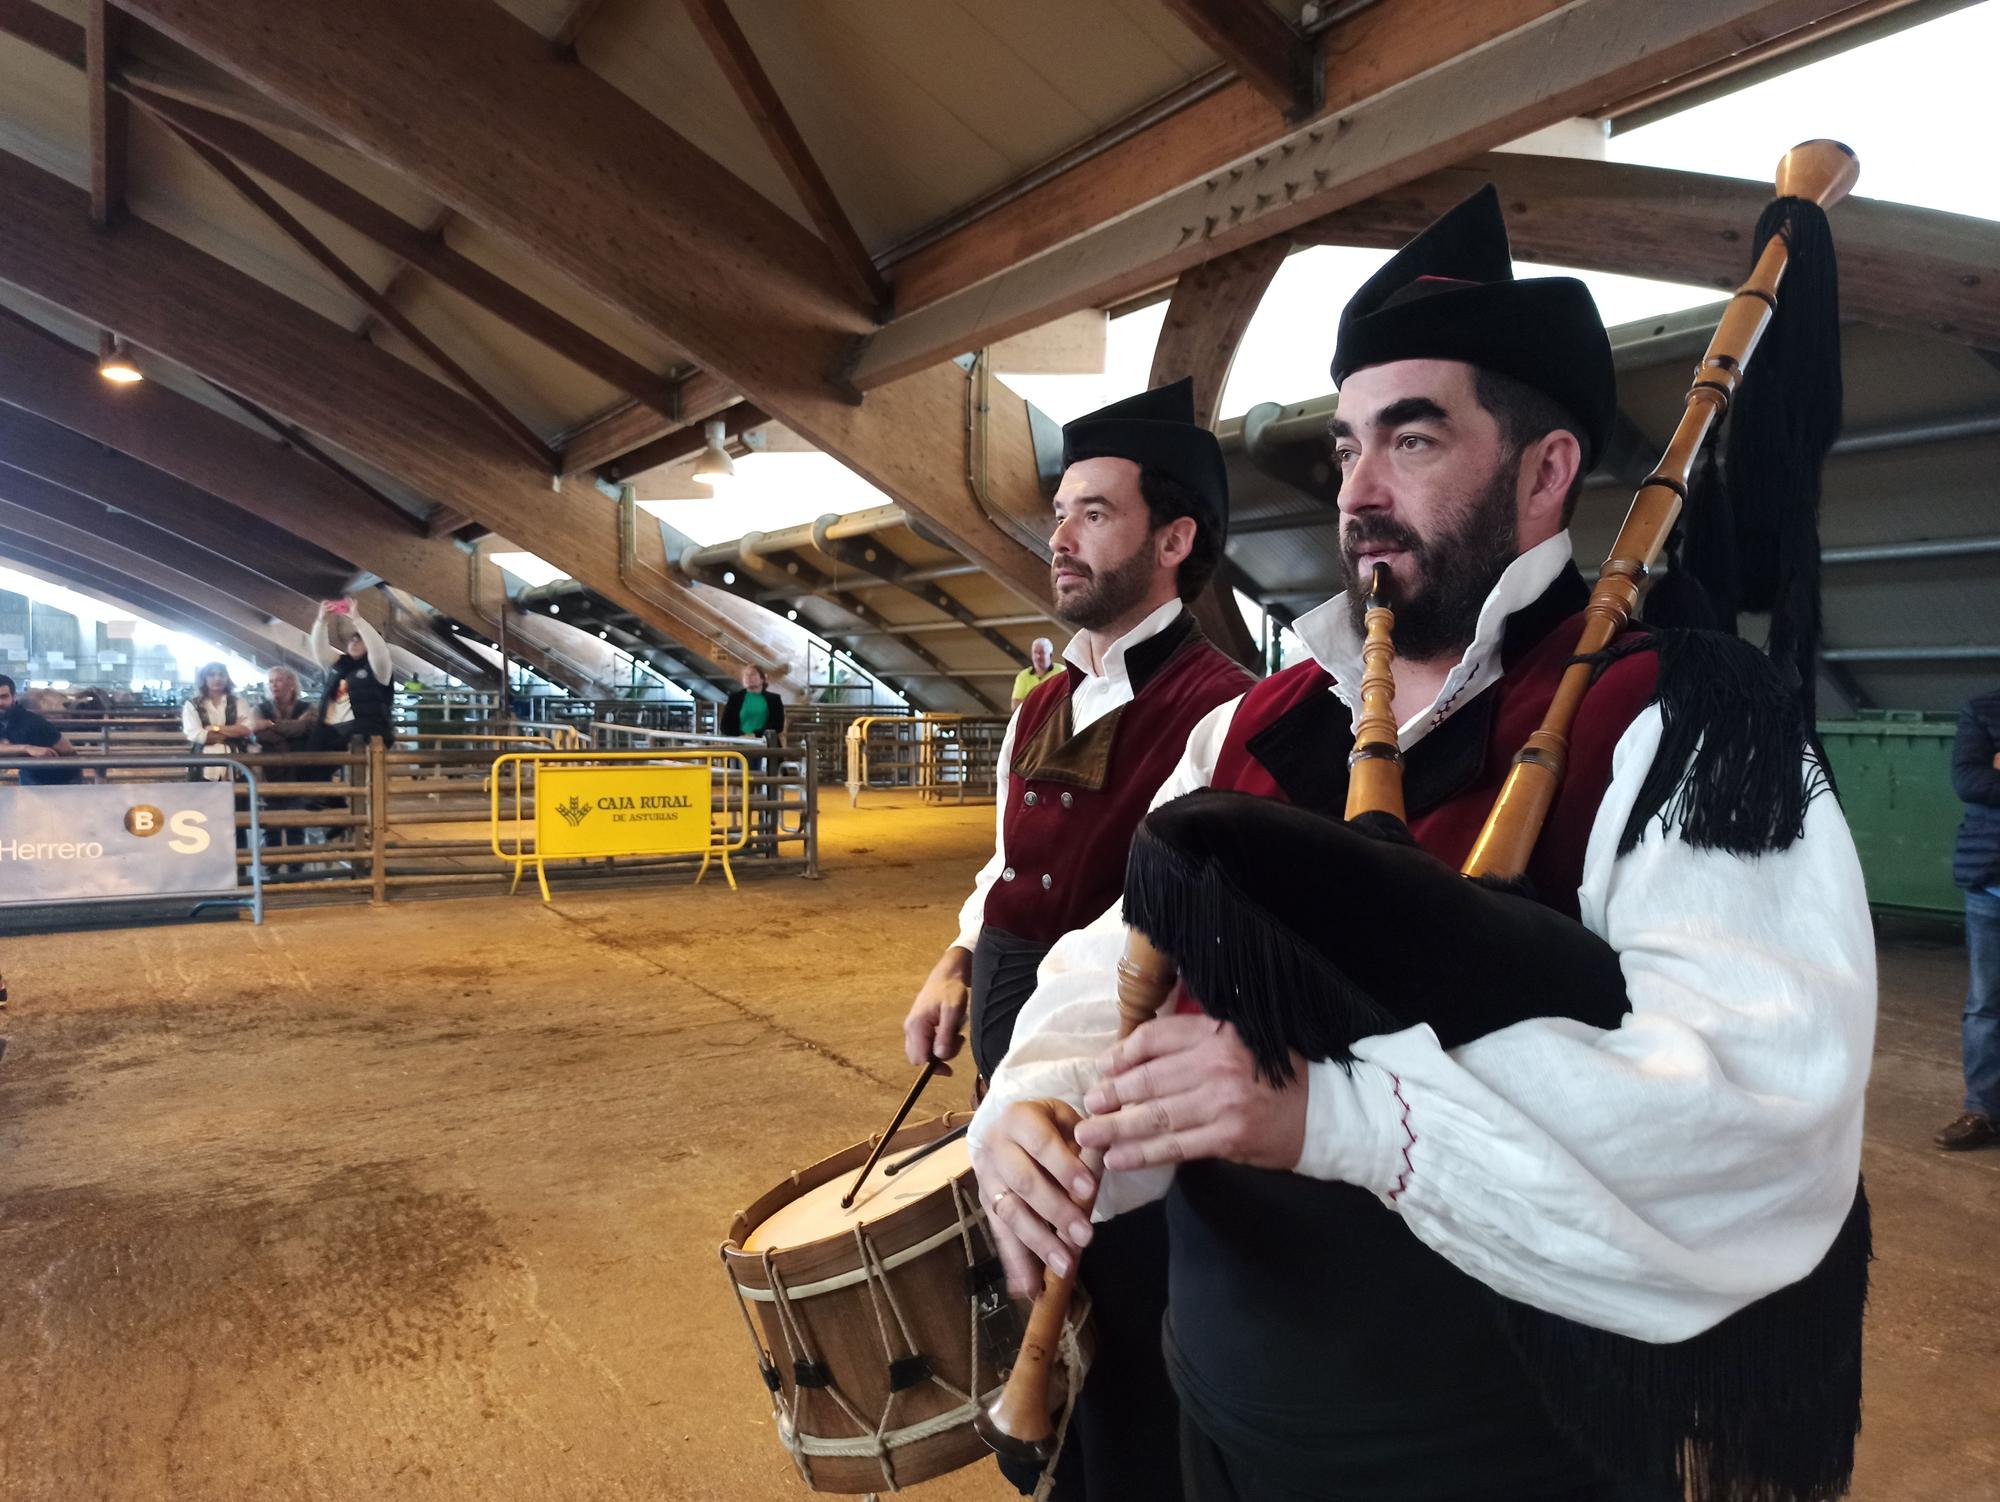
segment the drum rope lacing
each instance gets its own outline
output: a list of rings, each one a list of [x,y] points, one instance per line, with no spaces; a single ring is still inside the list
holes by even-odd
[[[977,1417],[990,1391],[979,1388],[980,1353],[977,1304],[968,1298],[967,1368],[975,1390],[968,1393],[930,1370],[925,1378],[957,1401],[953,1408],[902,1429],[889,1426],[899,1392],[891,1390],[879,1420],[872,1427],[833,1380],[816,1389],[794,1385],[789,1405],[784,1399],[782,1383],[771,1384],[777,1370],[775,1353],[766,1348],[749,1309],[745,1292],[731,1270],[725,1247],[723,1266],[770,1392],[780,1438],[808,1487],[813,1485],[812,1458],[873,1458],[882,1468],[888,1490],[897,1490],[892,1451],[969,1424]],[[909,1321],[886,1276],[889,1269],[910,1259],[909,1249],[885,1259],[858,1224],[853,1229],[862,1264],[859,1273],[806,1286],[814,1291],[834,1283],[865,1282],[869,1289],[885,1363],[897,1361],[896,1344],[888,1325],[892,1314],[906,1355],[919,1356]],[[793,1368],[820,1366],[818,1355],[791,1303],[802,1291],[787,1288],[767,1246],[758,1255]],[[1063,1330],[1059,1349],[1072,1376],[1055,1432],[1055,1449],[1035,1493],[1035,1502],[1046,1502],[1087,1363],[1073,1321]],[[799,1409],[807,1390],[825,1391],[860,1434],[844,1439],[803,1434],[798,1427]],[[985,1219],[984,1209],[953,1180],[948,1185],[957,1221],[953,1229],[930,1239],[927,1247],[947,1243],[955,1233],[962,1244],[968,1272],[981,1262],[972,1232]]]

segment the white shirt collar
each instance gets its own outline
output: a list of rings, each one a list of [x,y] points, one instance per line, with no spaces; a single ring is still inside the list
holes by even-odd
[[[1064,648],[1063,658],[1089,677],[1100,677],[1110,680],[1126,679],[1125,659],[1129,649],[1159,634],[1177,618],[1184,607],[1178,598],[1161,605],[1103,650],[1097,671],[1093,672],[1081,641],[1082,633],[1073,636]]]
[[[1501,644],[1509,617],[1541,597],[1571,560],[1573,544],[1566,529],[1514,558],[1482,605],[1473,641],[1447,677],[1434,701],[1400,727],[1399,742],[1406,749],[1443,722],[1459,704],[1472,700],[1502,674]],[[1363,637],[1349,611],[1345,592],[1298,618],[1293,628],[1316,663],[1334,679],[1333,691],[1358,719]]]
[[[1092,672],[1079,634],[1064,647],[1064,659],[1085,675],[1070,693],[1072,731],[1079,731],[1135,697],[1126,667],[1127,653],[1134,647],[1154,637],[1176,621],[1185,607],[1177,598],[1163,604],[1103,650],[1097,672]]]

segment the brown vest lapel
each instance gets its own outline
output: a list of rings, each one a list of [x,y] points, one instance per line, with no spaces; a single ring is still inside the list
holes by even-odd
[[[1072,734],[1071,701],[1067,694],[1022,746],[1016,746],[1010,775],[1020,779],[1059,782],[1094,791],[1102,790],[1108,777],[1117,726],[1123,715],[1124,705],[1106,714],[1079,733]],[[1134,675],[1135,699],[1154,678],[1162,676],[1177,662],[1206,641],[1191,612],[1184,610],[1160,637],[1179,636],[1156,666],[1147,661],[1135,664],[1129,652],[1126,666]],[[1140,653],[1161,638],[1155,638],[1132,650]]]

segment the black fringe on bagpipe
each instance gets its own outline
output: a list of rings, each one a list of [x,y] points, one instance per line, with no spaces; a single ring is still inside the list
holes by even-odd
[[[1845,1495],[1851,1482],[1862,1400],[1862,1330],[1873,1250],[1866,1188],[1858,1183],[1853,1208],[1828,1253],[1808,1277],[1752,1304],[1699,1336],[1674,1344],[1653,1344],[1590,1327],[1507,1300],[1499,1305],[1504,1326],[1557,1423],[1622,1479],[1680,1488],[1688,1502],[1825,1502]]]
[[[1181,982],[1209,1015],[1234,1024],[1255,1061],[1258,1076],[1278,1087],[1290,1085],[1296,1077],[1294,1054],[1352,1064],[1352,1044],[1361,1038],[1399,1029],[1404,1024],[1239,888],[1213,861],[1191,860],[1141,822],[1132,840],[1124,894],[1124,919],[1128,925],[1160,942],[1178,961]]]
[[[1670,571],[1646,599],[1646,619],[1655,625],[1704,627],[1735,633],[1739,613],[1769,613],[1767,652],[1786,674],[1810,724],[1814,717],[1821,616],[1819,519],[1824,459],[1842,430],[1843,412],[1838,273],[1825,211],[1806,200],[1786,198],[1768,204],[1751,239],[1752,265],[1772,235],[1782,232],[1788,241],[1787,266],[1773,315],[1732,402],[1719,445],[1710,445],[1694,472],[1688,505],[1668,546]]]
[[[1662,738],[1616,848],[1621,857],[1636,848],[1650,823],[1698,848],[1748,856],[1787,849],[1802,835],[1809,804],[1833,784],[1786,668],[1739,639],[1716,631],[1658,630],[1626,639],[1593,659],[1599,667],[1640,650],[1658,653],[1658,678],[1653,701],[1662,711]]]

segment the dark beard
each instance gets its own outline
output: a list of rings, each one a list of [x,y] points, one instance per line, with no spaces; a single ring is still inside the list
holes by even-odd
[[[1341,537],[1341,558],[1350,615],[1358,632],[1363,630],[1367,588],[1357,575],[1357,554],[1382,545],[1402,550],[1416,566],[1419,582],[1409,591],[1392,575],[1388,600],[1395,613],[1394,642],[1397,655],[1418,662],[1461,654],[1473,639],[1483,603],[1518,552],[1518,521],[1515,496],[1515,463],[1501,463],[1483,490],[1472,498],[1446,532],[1427,538],[1377,513],[1365,513],[1351,522]]]
[[[1123,561],[1102,572],[1090,571],[1085,588],[1065,603],[1058,594],[1053,612],[1064,625],[1076,630],[1098,630],[1113,624],[1144,600],[1151,581],[1152,565],[1150,533],[1146,542]],[[1072,555],[1057,555],[1051,566],[1059,563],[1074,570],[1087,568]]]

